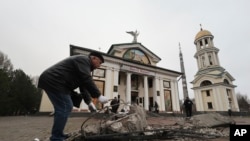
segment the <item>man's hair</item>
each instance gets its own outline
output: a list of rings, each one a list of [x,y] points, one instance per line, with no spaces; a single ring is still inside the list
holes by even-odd
[[[102,55],[101,54],[101,53],[93,51],[93,52],[90,53],[89,56],[94,56],[99,58],[102,62],[103,63],[104,63],[104,59]]]

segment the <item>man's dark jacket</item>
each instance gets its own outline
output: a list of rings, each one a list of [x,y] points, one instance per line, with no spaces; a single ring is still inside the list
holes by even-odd
[[[48,91],[51,91],[55,93],[64,93],[69,94],[74,90],[79,87],[80,88],[80,92],[85,93],[86,89],[91,95],[91,97],[96,98],[100,96],[101,94],[91,77],[91,72],[93,69],[90,58],[88,56],[78,55],[74,55],[76,56],[71,56],[61,61],[47,69],[42,73],[39,79],[38,87],[39,87]]]

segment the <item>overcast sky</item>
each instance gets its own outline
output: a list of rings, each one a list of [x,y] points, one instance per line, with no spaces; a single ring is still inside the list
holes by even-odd
[[[200,31],[200,23],[204,29],[209,30],[214,36],[214,44],[219,50],[219,58],[221,66],[227,70],[235,79],[234,84],[237,85],[235,92],[250,96],[250,92],[248,92],[250,75],[250,26],[250,0],[0,0],[0,51],[7,55],[16,69],[21,69],[27,74],[33,76],[37,76],[41,74],[43,70],[64,58],[69,56],[69,46],[70,44],[102,51],[106,53],[112,44],[129,43],[133,40],[132,36],[125,32],[138,30],[140,33],[137,40],[162,59],[158,66],[172,70],[180,71],[179,49],[179,41],[183,55],[189,93],[190,97],[193,97],[192,85],[190,83],[198,70],[196,60],[194,56],[196,49],[194,42],[195,35]],[[179,91],[182,92],[181,86]]]

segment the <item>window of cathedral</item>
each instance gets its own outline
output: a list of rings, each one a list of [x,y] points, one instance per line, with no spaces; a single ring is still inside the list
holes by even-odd
[[[134,49],[130,49],[125,52],[123,56],[124,59],[127,59],[139,62],[145,64],[150,64],[150,62],[146,54],[142,51],[138,49],[132,48]]]
[[[202,42],[201,40],[200,43],[200,48],[203,49],[204,47],[203,43]]]
[[[208,47],[208,42],[206,38],[205,41],[205,46]]]
[[[212,56],[210,55],[208,56],[210,65],[213,65]]]
[[[163,81],[163,84],[164,88],[171,88],[170,83],[170,81]]]
[[[224,79],[223,83],[225,84],[229,84],[229,81],[226,79]]]
[[[212,102],[208,102],[207,105],[208,105],[208,109],[213,109],[213,107]]]
[[[96,68],[93,72],[93,76],[101,78],[105,78],[105,69],[99,68],[97,70]]]
[[[203,86],[213,85],[212,84],[209,80],[204,80],[206,81],[201,82],[200,86],[202,87]]]
[[[227,96],[230,97],[231,97],[232,94],[230,89],[226,89],[227,93]]]
[[[206,94],[208,98],[210,95],[210,91],[208,90],[206,90]]]

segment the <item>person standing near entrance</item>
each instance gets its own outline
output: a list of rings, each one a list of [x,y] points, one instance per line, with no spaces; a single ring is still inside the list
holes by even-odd
[[[232,111],[230,107],[228,110],[228,114],[231,118],[232,114]]]
[[[185,102],[184,100],[184,104],[186,112],[186,117],[191,117],[192,115],[192,108],[193,102],[188,98],[190,97],[186,97]]]
[[[155,110],[156,111],[154,112],[159,113],[159,106],[157,102],[155,100],[155,106],[154,104]]]
[[[69,137],[63,132],[67,121],[70,114],[73,108],[73,104],[70,93],[78,87],[83,94],[87,90],[92,98],[98,98],[98,101],[102,103],[107,103],[108,99],[104,96],[102,96],[99,90],[95,84],[92,78],[91,73],[94,69],[99,68],[102,63],[104,63],[104,59],[100,53],[96,52],[91,52],[88,56],[80,55],[71,56],[61,61],[45,70],[40,76],[38,84],[38,87],[44,89],[53,105],[54,109],[54,120],[51,133],[50,141],[62,141]]]

